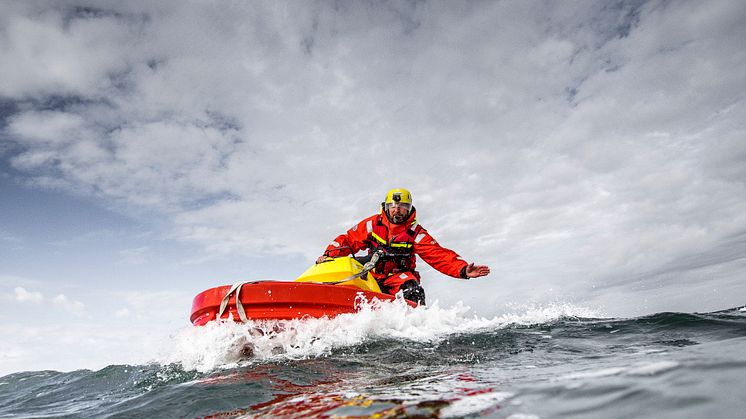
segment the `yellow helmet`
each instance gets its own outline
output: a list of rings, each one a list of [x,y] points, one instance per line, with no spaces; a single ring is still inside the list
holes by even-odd
[[[412,209],[412,198],[410,192],[405,189],[398,188],[396,189],[391,189],[387,194],[385,200],[382,204],[383,209],[385,214],[390,221],[395,224],[402,224],[410,216]],[[398,208],[402,208],[406,211],[405,215],[400,214],[390,215],[390,207]]]
[[[385,199],[384,204],[391,204],[395,202],[397,203],[408,204],[411,206],[412,202],[411,194],[408,190],[401,188],[396,188],[388,191]]]

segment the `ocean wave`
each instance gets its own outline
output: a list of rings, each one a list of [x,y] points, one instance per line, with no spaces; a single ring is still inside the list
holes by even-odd
[[[164,364],[178,363],[188,370],[207,372],[216,369],[234,368],[247,362],[267,362],[311,358],[327,355],[336,349],[347,348],[383,340],[406,341],[435,345],[447,339],[464,335],[472,335],[514,327],[548,324],[563,319],[578,319],[596,316],[592,311],[566,303],[523,307],[523,311],[489,318],[468,316],[469,307],[459,304],[446,308],[441,307],[437,301],[427,306],[414,308],[406,304],[402,298],[391,302],[383,302],[376,300],[362,302],[357,313],[339,315],[334,318],[310,318],[280,321],[251,321],[244,323],[225,321],[211,322],[202,327],[190,327],[182,330],[175,336],[167,354],[158,361]]]
[[[401,302],[383,304],[371,303],[358,313],[335,318],[256,323],[213,322],[204,327],[186,327],[173,337],[165,356],[157,362],[143,365],[113,365],[97,371],[82,370],[65,373],[50,371],[17,373],[0,378],[0,417],[78,416],[159,417],[203,416],[236,417],[422,416],[429,417],[495,416],[517,418],[580,416],[600,417],[680,415],[699,416],[703,412],[729,418],[746,407],[732,391],[742,388],[746,362],[746,315],[739,308],[711,313],[661,313],[629,319],[603,319],[585,309],[562,304],[543,307],[525,307],[516,312],[487,319],[469,315],[467,306],[441,307],[437,304],[414,309]]]

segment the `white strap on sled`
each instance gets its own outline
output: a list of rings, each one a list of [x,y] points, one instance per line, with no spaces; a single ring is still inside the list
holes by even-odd
[[[243,305],[240,300],[240,295],[241,287],[245,284],[249,284],[257,281],[242,281],[234,284],[222,299],[217,319],[220,319],[224,313],[229,302],[230,296],[235,293],[236,308],[238,312],[240,319],[244,322],[248,321]]]

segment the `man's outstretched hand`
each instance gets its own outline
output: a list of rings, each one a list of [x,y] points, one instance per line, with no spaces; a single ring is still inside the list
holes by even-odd
[[[467,278],[475,278],[488,275],[490,271],[489,267],[484,265],[475,265],[474,263],[470,263],[466,268],[465,275],[466,273]]]

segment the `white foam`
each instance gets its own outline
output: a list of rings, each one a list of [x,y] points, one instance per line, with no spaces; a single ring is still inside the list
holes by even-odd
[[[353,314],[343,314],[331,319],[326,318],[318,319],[313,318],[276,322],[258,322],[236,323],[231,321],[211,322],[201,327],[190,327],[180,331],[173,339],[166,353],[158,362],[165,363],[180,363],[185,369],[205,372],[218,368],[233,368],[240,362],[259,362],[289,359],[311,358],[325,355],[337,348],[359,345],[369,340],[388,338],[421,342],[437,342],[453,334],[499,329],[511,325],[525,325],[545,323],[561,317],[587,315],[587,311],[567,304],[529,307],[524,312],[499,316],[488,319],[474,316],[470,318],[465,315],[470,310],[461,303],[449,308],[441,308],[437,302],[425,307],[411,308],[402,298],[391,302],[362,302],[360,311]],[[246,350],[251,351],[251,357],[246,356]]]

